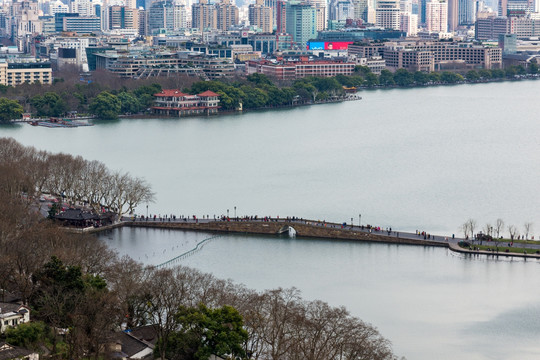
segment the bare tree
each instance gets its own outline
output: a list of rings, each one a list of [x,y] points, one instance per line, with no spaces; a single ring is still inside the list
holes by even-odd
[[[475,236],[475,229],[477,225],[476,220],[475,220],[471,218],[467,221],[469,228],[469,229],[471,233],[472,238],[476,237]]]
[[[529,235],[532,231],[533,222],[526,222],[524,225],[525,237],[528,241]]]
[[[468,222],[464,222],[460,227],[460,231],[461,230],[463,234],[465,239],[468,239],[470,232],[470,230]]]
[[[501,233],[504,229],[504,225],[505,225],[503,220],[499,218],[496,221],[495,229],[496,229],[497,234],[497,238],[500,238],[501,234]]]
[[[483,230],[485,234],[492,236],[493,236],[493,227],[490,223],[486,223],[484,226]]]
[[[509,225],[508,228],[508,230],[511,240],[513,240],[518,237],[519,232],[516,226],[512,225]]]

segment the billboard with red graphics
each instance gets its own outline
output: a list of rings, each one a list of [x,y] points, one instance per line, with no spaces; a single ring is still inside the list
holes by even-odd
[[[353,43],[352,41],[335,41],[325,42],[309,41],[308,44],[308,50],[347,50],[349,45]]]

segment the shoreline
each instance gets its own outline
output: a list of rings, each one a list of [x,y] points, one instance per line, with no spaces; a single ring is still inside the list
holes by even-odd
[[[221,220],[205,219],[189,220],[173,220],[168,219],[156,220],[151,219],[143,221],[126,220],[110,225],[97,228],[75,229],[70,227],[65,230],[75,233],[97,233],[118,228],[127,227],[179,230],[224,234],[229,233],[278,236],[288,231],[289,227],[294,229],[297,237],[356,241],[402,245],[407,245],[437,247],[445,247],[454,252],[471,255],[483,255],[495,258],[507,258],[540,259],[540,254],[529,254],[480,250],[470,250],[461,247],[457,244],[465,239],[458,238],[454,239],[438,235],[432,235],[426,240],[420,233],[416,234],[397,231],[380,229],[364,226],[355,226],[304,219],[292,220],[288,219],[248,220],[239,219]]]
[[[359,86],[357,92],[353,95],[357,97],[344,97],[337,99],[322,100],[309,102],[279,106],[251,108],[239,110],[223,110],[216,113],[203,116],[196,114],[184,116],[166,116],[149,113],[127,114],[119,114],[117,119],[100,119],[93,115],[73,119],[76,120],[89,120],[101,122],[102,121],[108,122],[123,119],[174,119],[202,117],[217,117],[223,115],[239,115],[245,113],[261,111],[289,109],[314,105],[338,103],[349,101],[364,100],[360,95],[364,91],[386,90],[401,89],[411,89],[426,88],[442,86],[468,85],[513,82],[517,82],[525,80],[540,80],[540,74],[528,74],[524,75],[517,75],[513,78],[503,78],[475,80],[474,81],[466,80],[453,83],[446,83],[442,82],[421,84],[415,84],[403,86],[395,84],[391,85]],[[30,122],[29,120],[17,119],[12,119],[0,124],[17,124]]]

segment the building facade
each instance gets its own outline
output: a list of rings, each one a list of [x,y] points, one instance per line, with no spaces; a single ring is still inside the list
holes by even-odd
[[[430,0],[426,5],[426,28],[429,32],[433,32],[444,33],[448,31],[448,4],[446,0]]]
[[[264,0],[256,0],[256,3],[249,5],[248,16],[249,21],[250,25],[255,26],[260,29],[264,33],[272,33],[274,25],[273,20],[273,13],[272,8],[264,5]]]
[[[400,30],[399,17],[400,11],[399,4],[399,0],[378,0],[376,10],[376,26],[386,29]]]
[[[160,115],[177,116],[177,117],[201,114],[217,114],[219,107],[219,95],[211,91],[206,91],[197,95],[191,95],[183,93],[178,90],[173,89],[171,90],[164,90],[160,93],[154,94],[155,100],[154,105],[152,109],[154,113]]]
[[[286,3],[286,32],[292,36],[295,46],[300,49],[306,49],[307,41],[311,39],[315,39],[317,35],[316,22],[316,10],[314,6],[308,3],[295,1],[292,0]]]

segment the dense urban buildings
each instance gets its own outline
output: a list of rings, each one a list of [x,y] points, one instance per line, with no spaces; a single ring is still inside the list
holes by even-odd
[[[49,64],[44,68],[37,66],[36,74],[11,77],[11,84],[39,81],[52,82],[52,70],[74,65],[83,72],[104,69],[124,78],[138,78],[184,74],[211,79],[246,74],[260,60],[278,59],[289,50],[332,63],[339,58],[340,64],[351,63],[368,67],[375,72],[404,68],[416,71],[464,71],[468,69],[499,68],[506,64],[502,58],[512,55],[516,64],[520,55],[531,61],[538,50],[530,41],[540,35],[540,1],[500,0],[496,3],[466,0],[249,0],[241,2],[233,0],[81,0],[9,0],[0,7],[0,33],[11,46],[0,48],[0,58],[7,64]],[[294,72],[296,78],[309,71],[297,70],[306,67],[298,60]],[[275,69],[293,66],[290,60],[284,60],[282,64],[273,64]],[[314,72],[328,73],[323,62],[319,62]],[[347,73],[346,66],[339,65],[337,73]],[[259,68],[270,69],[271,65],[262,61]],[[490,43],[473,43],[473,39]]]

